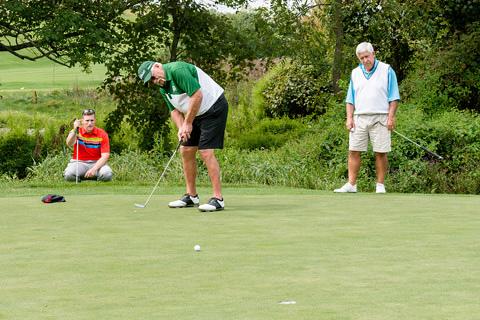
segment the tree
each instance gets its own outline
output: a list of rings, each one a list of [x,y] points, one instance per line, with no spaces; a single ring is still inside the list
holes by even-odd
[[[108,69],[107,77],[103,86],[118,99],[117,109],[107,118],[107,129],[112,133],[124,119],[135,124],[142,133],[142,149],[151,149],[154,143],[152,137],[157,136],[166,147],[169,142],[167,136],[169,129],[166,123],[169,114],[164,112],[163,99],[158,99],[158,92],[155,88],[145,87],[134,76],[140,63],[146,60],[154,60],[164,62],[179,60],[191,62],[202,68],[221,84],[226,84],[229,80],[246,71],[254,59],[291,55],[306,52],[305,35],[309,35],[301,25],[300,17],[286,7],[286,3],[279,0],[272,11],[262,8],[250,13],[241,14],[239,17],[212,11],[204,4],[190,0],[184,1],[162,0],[145,3],[133,9],[135,19],[125,20],[117,27],[120,41],[110,48],[107,55],[106,65]],[[310,53],[309,60],[318,62],[318,57],[313,57]],[[237,1],[235,5],[248,3],[246,1]]]
[[[167,109],[156,88],[144,85],[136,77],[137,68],[144,60],[152,60],[163,62],[182,60],[194,63],[210,74],[220,83],[225,82],[225,70],[220,67],[226,61],[233,59],[239,61],[242,57],[239,50],[235,51],[233,47],[239,45],[233,41],[234,34],[228,24],[228,20],[223,19],[209,9],[206,5],[190,0],[184,1],[164,0],[162,1],[150,1],[134,8],[132,12],[135,18],[121,21],[117,26],[120,41],[107,50],[105,63],[107,67],[107,77],[103,85],[117,100],[117,108],[108,117],[106,125],[108,131],[114,133],[124,119],[135,125],[141,136],[140,147],[145,150],[151,149],[155,145],[154,136],[168,149],[170,141],[168,139],[169,127],[166,122],[169,116]]]
[[[343,61],[343,46],[344,36],[343,31],[342,6],[341,0],[334,0],[332,6],[333,32],[335,39],[335,47],[333,60],[332,71],[332,89],[335,94],[339,93],[340,89],[338,83],[341,77],[342,71],[341,72]]]
[[[170,61],[183,60],[196,64],[223,84],[247,70],[253,60],[293,56],[311,65],[319,62],[318,56],[322,56],[323,48],[317,45],[309,46],[310,41],[322,43],[322,36],[303,21],[302,17],[305,13],[303,4],[290,8],[286,0],[272,0],[272,10],[261,8],[246,16],[247,25],[239,24],[235,16],[213,12],[205,1],[185,0],[105,0],[100,7],[95,0],[30,1],[4,0],[0,7],[2,18],[0,22],[1,49],[24,59],[36,60],[45,57],[66,66],[81,64],[86,70],[91,63],[104,63],[108,69],[103,87],[114,96],[117,102],[117,109],[109,115],[106,126],[112,135],[124,120],[131,122],[140,132],[142,137],[141,148],[150,149],[154,145],[153,137],[157,137],[166,143],[168,113],[154,88],[144,87],[136,77],[137,66],[144,60]],[[250,0],[221,0],[216,2],[239,8],[247,6]]]
[[[45,57],[57,63],[67,66],[72,66],[78,63],[87,68],[92,63],[101,63],[105,58],[105,48],[111,45],[117,41],[116,24],[126,10],[142,2],[141,0],[103,0],[99,6],[98,1],[92,0],[78,1],[74,0],[48,1],[35,0],[29,1],[5,0],[0,3],[0,51],[8,52],[22,59],[35,60]]]

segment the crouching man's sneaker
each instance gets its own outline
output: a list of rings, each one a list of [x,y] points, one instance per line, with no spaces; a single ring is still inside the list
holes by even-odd
[[[386,193],[386,190],[384,184],[378,183],[376,183],[376,193]]]
[[[167,205],[171,208],[181,208],[199,206],[199,199],[198,195],[192,196],[188,194],[184,194],[181,199],[174,201],[171,202]]]
[[[335,193],[355,193],[357,192],[357,188],[356,185],[352,185],[348,182],[340,188],[334,190]]]
[[[208,212],[224,210],[224,200],[213,197],[212,197],[207,204],[204,204],[199,206],[199,210],[203,212]]]

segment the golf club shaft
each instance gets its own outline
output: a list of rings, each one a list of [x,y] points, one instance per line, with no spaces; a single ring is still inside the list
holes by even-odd
[[[78,132],[79,134],[78,126],[75,131],[76,137],[76,184],[78,184],[79,176],[78,178],[79,168],[79,162],[78,164],[79,158],[79,145]]]
[[[144,205],[144,207],[146,207],[150,200],[152,196],[159,184],[166,172],[170,164],[179,148],[181,144],[181,141],[179,141],[177,146],[174,151],[174,152],[167,163],[160,177],[154,187],[146,201]]]
[[[443,159],[443,157],[431,151],[425,147],[422,146],[410,139],[404,135],[395,130],[392,131],[406,140],[412,143],[418,147],[420,148],[441,160]]]
[[[393,130],[393,132],[406,140],[412,143],[423,150],[432,155],[436,157],[441,160],[443,160],[443,157],[433,152],[410,139],[404,135],[395,130]],[[378,121],[373,125],[379,124],[385,127],[387,127],[386,125],[379,121]]]

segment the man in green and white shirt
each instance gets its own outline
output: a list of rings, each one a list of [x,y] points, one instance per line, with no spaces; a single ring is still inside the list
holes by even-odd
[[[151,82],[160,86],[160,91],[170,111],[172,120],[178,128],[178,138],[182,143],[181,153],[186,184],[186,194],[180,199],[169,203],[169,207],[178,208],[198,206],[199,202],[195,181],[197,172],[196,161],[197,150],[207,167],[213,190],[213,194],[208,203],[199,206],[200,211],[216,211],[224,209],[224,202],[221,190],[220,168],[213,149],[222,149],[228,111],[228,104],[221,87],[201,69],[191,64],[179,61],[163,64],[153,61],[144,61],[138,69],[138,76],[145,83]]]

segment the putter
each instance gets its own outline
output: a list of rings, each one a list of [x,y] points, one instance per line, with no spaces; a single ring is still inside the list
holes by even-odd
[[[78,184],[79,179],[78,175],[79,171],[79,162],[78,164],[79,158],[79,141],[78,136],[79,130],[78,126],[75,131],[76,131],[76,184]]]
[[[422,149],[428,153],[434,156],[440,160],[443,160],[444,158],[436,153],[432,151],[431,151],[425,147],[420,145],[402,134],[395,130],[392,131],[406,140],[412,143],[418,147]]]
[[[174,152],[167,163],[162,174],[161,175],[154,187],[144,204],[140,204],[136,203],[133,205],[138,208],[145,208],[149,202],[152,196],[159,184],[166,172],[171,162],[175,156],[176,153],[181,145],[181,141],[179,141],[177,146],[174,151]]]
[[[436,153],[417,143],[399,132],[395,130],[393,130],[393,132],[401,137],[415,145],[428,153],[433,156],[439,159],[439,160],[443,160],[444,158]],[[385,125],[379,121],[373,125],[379,124],[385,127],[387,126]]]

